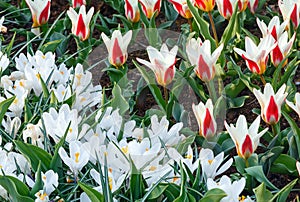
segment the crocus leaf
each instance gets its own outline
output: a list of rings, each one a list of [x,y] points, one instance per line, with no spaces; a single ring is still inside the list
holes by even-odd
[[[7,191],[10,195],[11,198],[12,196],[12,201],[17,202],[34,202],[34,200],[32,198],[28,197],[30,193],[28,187],[22,182],[16,178],[11,176],[0,176],[0,184],[3,188],[7,190]]]
[[[78,182],[78,184],[82,190],[86,193],[92,202],[104,202],[104,198],[102,194],[85,184],[81,182]]]
[[[38,168],[36,174],[35,183],[33,187],[30,192],[30,195],[33,196],[39,191],[43,189],[43,184],[41,176],[41,161],[39,161]]]
[[[200,202],[212,202],[210,201],[218,202],[227,195],[223,190],[217,188],[213,188],[215,189],[212,189],[206,192],[202,199],[201,198]]]
[[[15,140],[14,143],[19,151],[20,151],[29,162],[34,172],[37,172],[40,160],[41,162],[41,169],[44,173],[45,172],[50,169],[51,155],[44,150],[38,147],[37,146],[22,142],[22,141]]]
[[[288,184],[278,192],[272,197],[271,201],[275,200],[276,197],[278,199],[275,201],[279,202],[283,201],[287,201],[287,196],[288,198],[289,194],[296,183],[297,183],[298,179],[296,179],[294,180]]]

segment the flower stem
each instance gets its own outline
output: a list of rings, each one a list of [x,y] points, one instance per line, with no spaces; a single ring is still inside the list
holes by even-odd
[[[264,86],[266,85],[266,82],[263,75],[261,73],[260,78]]]
[[[248,168],[249,166],[249,162],[247,157],[245,160],[245,167]]]
[[[191,18],[188,18],[188,23],[190,27],[190,31],[191,33],[193,29],[192,28],[192,22]]]
[[[218,38],[215,26],[211,12],[208,12],[208,14],[212,28],[213,33],[216,44],[218,47],[218,42],[219,44],[218,39]]]
[[[211,81],[206,82],[207,87],[209,92],[209,94],[214,104],[217,100],[217,95],[213,80],[209,80]]]

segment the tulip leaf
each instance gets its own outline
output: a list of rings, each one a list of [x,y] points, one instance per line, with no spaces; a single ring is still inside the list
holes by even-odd
[[[224,45],[224,47],[226,47],[229,40],[234,37],[237,31],[233,29],[238,29],[237,20],[239,16],[238,15],[238,3],[236,3],[234,11],[230,19],[229,23],[226,28],[224,32],[223,31],[222,39],[221,37],[220,43],[223,43]]]
[[[38,192],[38,191],[43,189],[43,184],[41,176],[41,161],[39,161],[38,168],[36,174],[35,183],[33,187],[30,192],[30,195],[32,196],[36,195],[34,194]]]
[[[15,99],[17,97],[15,96],[12,97],[5,100],[0,103],[0,122],[1,124],[3,119],[5,115],[5,114],[7,111],[9,107]]]
[[[193,135],[191,135],[186,138],[178,144],[177,149],[177,151],[181,154],[187,153],[186,152],[188,148],[188,146],[190,146],[194,141],[196,136],[195,135],[194,133]]]
[[[243,89],[244,91],[245,85],[241,80],[241,78],[240,80],[239,78],[235,80],[225,86],[226,97],[227,96],[231,97],[229,98],[235,98]]]
[[[223,198],[227,196],[227,194],[222,190],[217,188],[213,188],[215,189],[208,190],[200,201],[201,202],[212,202],[210,201],[218,202]]]
[[[148,198],[148,200],[154,200],[160,197],[168,187],[168,185],[164,185],[166,184],[162,185],[155,186],[154,190],[153,188]]]
[[[15,140],[14,143],[18,149],[24,156],[29,162],[34,172],[37,172],[40,160],[41,162],[41,169],[44,173],[45,172],[50,169],[50,164],[52,156],[44,150],[38,147],[37,146],[22,142],[22,141]]]
[[[180,187],[177,185],[173,183],[169,183],[167,188],[164,193],[168,199],[168,201],[174,201],[176,197],[178,197],[180,193]]]
[[[0,184],[10,195],[10,196],[14,202],[34,202],[34,200],[32,198],[28,197],[30,195],[28,187],[21,181],[18,179],[14,177],[10,176],[1,176],[0,174]]]
[[[266,186],[264,182],[263,181],[260,185],[253,190],[255,194],[257,202],[262,202],[271,201],[272,196],[273,197],[272,193],[268,190],[267,191]]]
[[[140,171],[138,170],[134,164],[134,163],[130,156],[129,158],[130,158],[131,169],[130,184],[130,195],[131,201],[135,201],[142,198],[144,194],[145,189],[143,176],[142,175]]]
[[[282,109],[282,113],[284,117],[288,122],[291,127],[292,130],[294,134],[295,139],[298,152],[299,155],[300,153],[300,130],[295,121],[283,110]]]
[[[277,199],[276,201],[278,202],[287,201],[287,199],[289,195],[289,194],[296,183],[297,183],[298,179],[294,179],[293,181],[288,184],[278,192],[272,197],[271,201],[275,200],[276,197]]]
[[[197,9],[191,2],[191,0],[187,0],[187,4],[196,23],[200,31],[200,33],[204,39],[208,39],[211,43],[212,49],[213,51],[216,47],[216,43],[214,39],[210,34],[209,28],[209,24],[200,16]]]
[[[269,181],[265,175],[263,171],[262,166],[251,166],[253,167],[245,168],[245,170],[246,172],[257,180],[257,181],[266,183],[266,184],[268,187],[273,189],[274,190],[278,190],[278,188]]]
[[[296,159],[295,159],[290,156],[286,154],[281,154],[274,162],[271,167],[271,172],[283,174],[292,174],[295,176],[299,175],[298,174],[296,166]]]
[[[287,68],[286,66],[284,74],[281,78],[278,84],[279,87],[286,83],[290,80],[293,80],[293,76],[291,75],[295,75],[295,73],[299,65],[300,61],[296,56],[292,61],[289,62]]]
[[[112,91],[113,99],[111,101],[111,106],[115,109],[119,109],[119,111],[121,115],[125,113],[129,108],[129,104],[128,103],[125,99],[122,94],[122,91],[120,87],[116,82],[115,84]]]
[[[249,96],[240,96],[242,97],[231,98],[227,97],[227,107],[230,109],[235,108],[239,108],[243,106],[244,106],[245,102],[245,100],[249,98]]]
[[[41,51],[44,53],[49,52],[54,52],[58,46],[59,46],[62,41],[63,40],[54,40],[52,41],[51,41],[47,43],[46,43],[41,47]]]
[[[86,193],[92,202],[101,202],[105,201],[103,195],[96,190],[95,190],[87,185],[81,182],[78,182],[78,184],[82,190]]]

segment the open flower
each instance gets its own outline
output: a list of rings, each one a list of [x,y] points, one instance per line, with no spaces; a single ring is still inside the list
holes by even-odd
[[[187,42],[186,48],[186,52],[191,65],[195,66],[194,72],[195,71],[197,75],[202,81],[207,82],[213,79],[215,75],[216,70],[215,65],[220,55],[223,48],[223,44],[221,44],[211,55],[211,44],[209,40],[205,40],[202,44],[202,42],[200,38],[196,39],[193,38]]]
[[[267,37],[270,33],[276,41],[278,40],[284,31],[286,26],[287,26],[288,22],[289,21],[285,21],[282,23],[280,23],[280,20],[278,16],[274,16],[269,23],[268,26],[262,21],[264,20],[259,20],[259,18],[257,18],[257,22],[258,26],[262,33],[263,37]]]
[[[234,11],[235,5],[237,1],[238,0],[216,0],[218,11],[219,9],[219,12],[224,18],[229,19],[232,15]]]
[[[139,21],[140,19],[140,13],[138,5],[138,0],[125,0],[125,14],[128,20],[134,23]]]
[[[300,118],[300,94],[298,91],[295,95],[295,99],[296,103],[294,104],[291,102],[287,100],[286,101],[287,105],[295,111],[298,115]]]
[[[295,40],[296,34],[296,32],[288,42],[288,33],[286,32],[284,32],[280,37],[278,41],[277,45],[271,52],[271,60],[272,64],[276,67],[281,63],[290,51]],[[282,66],[283,67],[288,63],[288,59],[287,58]]]
[[[270,83],[266,83],[264,90],[264,93],[256,89],[252,90],[257,99],[261,107],[261,115],[263,120],[267,123],[272,125],[277,123],[279,120],[281,116],[281,107],[288,93],[285,93],[286,85],[282,85],[280,89],[279,89],[275,95],[273,88]]]
[[[137,61],[147,66],[155,73],[156,79],[158,84],[165,87],[166,86],[172,81],[175,75],[176,68],[175,67],[176,59],[176,55],[178,50],[178,46],[174,46],[169,52],[167,45],[163,44],[161,47],[160,51],[159,51],[153,47],[149,46],[148,45],[147,50],[150,62],[147,61],[139,58],[137,58]]]
[[[209,12],[213,10],[215,5],[215,0],[194,0],[195,6],[199,8],[201,10],[207,12]]]
[[[200,160],[202,171],[207,180],[209,178],[210,178],[214,179],[216,176],[221,174],[227,170],[229,169],[233,162],[233,159],[231,158],[225,163],[221,166],[221,165],[224,160],[224,152],[222,152],[216,156],[214,156],[214,154],[212,150],[210,149],[203,149],[205,148],[201,149],[199,156],[199,160]]]
[[[26,0],[26,2],[29,7],[31,11],[33,23],[32,28],[32,32],[37,35],[39,34],[39,28],[36,27],[38,27],[46,23],[47,23],[48,20],[50,15],[50,10],[51,0],[33,0],[35,1],[30,0]]]
[[[245,47],[246,51],[242,50],[238,48],[234,48],[234,51],[240,55],[246,62],[247,67],[254,73],[261,75],[262,74],[266,71],[266,69],[268,58],[268,54],[276,47],[277,43],[275,43],[275,39],[270,35],[269,35],[262,39],[261,40],[258,46],[252,41],[250,37],[246,36],[245,41]]]
[[[61,158],[64,162],[70,169],[74,174],[76,178],[77,176],[79,171],[88,163],[89,159],[89,154],[86,150],[87,147],[82,147],[82,143],[78,141],[73,141],[69,144],[70,152],[70,158],[67,154],[64,148],[60,147],[59,152],[59,154]]]
[[[142,9],[144,13],[147,17],[148,18],[150,19],[156,11],[156,14],[157,16],[160,11],[161,5],[161,0],[139,0],[140,3],[142,7]]]
[[[7,31],[7,27],[3,26],[4,19],[5,19],[3,15],[0,20],[0,33],[3,32],[1,33],[6,33]]]
[[[42,180],[44,184],[43,186],[44,192],[45,193],[49,196],[58,186],[58,174],[56,173],[52,170],[49,170],[45,173],[42,172]]]
[[[284,20],[290,21],[291,20],[295,30],[299,25],[300,11],[300,1],[298,0],[279,0],[278,2],[279,8],[282,14]],[[288,25],[289,27],[289,24]]]
[[[127,49],[132,37],[132,32],[131,30],[129,31],[123,36],[119,30],[115,30],[112,34],[112,36],[110,40],[103,32],[101,35],[102,38],[105,44],[108,51],[109,56],[108,57],[110,64],[111,64],[116,67],[120,67],[121,66],[126,62],[128,54],[127,51]]]
[[[209,178],[207,182],[207,186],[208,190],[215,189],[213,188],[218,188],[224,191],[227,195],[227,196],[221,199],[220,202],[227,202],[232,201],[230,202],[235,202],[239,201],[239,196],[243,190],[245,186],[246,182],[245,178],[242,178],[239,180],[231,182],[231,180],[228,176],[224,175],[225,176],[222,176],[219,182],[212,181],[214,180],[210,178]]]
[[[86,5],[86,1],[84,0],[72,0],[72,4],[73,8],[81,7],[81,5]]]
[[[247,7],[248,3],[248,0],[238,0],[238,7],[240,12],[245,11]]]
[[[187,2],[186,0],[169,0],[173,5],[175,10],[183,17],[187,19],[191,18],[192,16],[191,12],[188,7]]]
[[[204,137],[207,138],[211,138],[216,132],[217,126],[213,113],[213,107],[212,100],[210,99],[208,99],[205,105],[201,102],[197,105],[193,104],[192,107],[192,108],[197,120],[199,128],[199,134]]]
[[[259,0],[249,0],[248,5],[249,8],[252,14],[253,13],[254,14],[258,6]]]
[[[258,132],[259,127],[260,123],[260,117],[258,116],[248,129],[247,122],[247,121],[244,115],[240,115],[236,123],[236,127],[233,126],[233,124],[228,125],[226,121],[225,122],[225,126],[234,143],[235,143],[236,149],[239,156],[245,159],[248,159],[256,149],[259,143],[259,138],[269,129],[267,128],[265,129],[259,133]]]
[[[72,22],[72,30],[71,30],[73,34],[79,37],[79,39],[83,41],[89,38],[90,33],[89,24],[93,15],[94,11],[94,7],[90,8],[90,9],[87,14],[85,5],[82,5],[79,10],[79,11],[78,15],[77,13],[71,6],[67,12],[68,15]]]

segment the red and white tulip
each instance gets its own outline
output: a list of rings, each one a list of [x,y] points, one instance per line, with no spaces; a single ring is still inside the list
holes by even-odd
[[[276,41],[279,39],[279,38],[283,33],[288,23],[288,21],[284,21],[283,23],[280,23],[280,20],[278,16],[276,16],[272,18],[268,25],[268,27],[261,19],[260,21],[258,17],[257,20],[257,22],[258,26],[262,33],[263,37],[263,38],[268,36],[270,33]]]
[[[238,0],[238,7],[240,12],[242,12],[246,10],[248,3],[249,0]]]
[[[215,65],[221,53],[223,48],[223,44],[221,44],[211,55],[211,44],[209,40],[205,40],[202,44],[202,42],[200,38],[196,39],[192,38],[187,43],[186,48],[186,52],[191,65],[195,66],[194,72],[195,71],[197,75],[202,81],[207,82],[213,79],[215,75],[216,70]]]
[[[257,99],[261,107],[261,116],[264,121],[268,124],[272,125],[277,123],[279,120],[281,116],[281,107],[286,98],[288,94],[286,92],[285,94],[286,84],[282,85],[280,89],[279,89],[275,95],[273,88],[270,83],[266,83],[263,94],[260,90],[254,89],[253,92]]]
[[[119,67],[123,65],[127,60],[128,55],[127,50],[127,49],[132,37],[132,32],[131,30],[129,31],[123,36],[119,30],[115,30],[112,34],[112,36],[110,40],[103,32],[101,35],[102,38],[105,44],[108,51],[109,56],[108,56],[110,64],[111,64],[116,67]]]
[[[249,8],[252,14],[253,12],[253,15],[258,7],[259,0],[249,0],[248,5]]]
[[[139,21],[140,19],[140,13],[138,5],[138,0],[125,0],[125,14],[128,20],[134,23]]]
[[[201,102],[197,105],[193,104],[192,107],[192,108],[197,120],[199,128],[199,132],[200,136],[202,136],[206,138],[210,138],[213,137],[216,132],[217,128],[217,125],[214,117],[213,110],[213,104],[211,99],[208,99],[205,105]]]
[[[155,73],[156,79],[158,84],[165,87],[166,86],[170,83],[171,83],[175,75],[176,69],[175,64],[177,60],[176,57],[178,49],[178,46],[174,46],[169,52],[169,50],[166,44],[163,44],[160,50],[161,51],[159,51],[153,47],[149,46],[148,45],[147,50],[150,62],[147,61],[139,58],[137,58],[137,61],[147,66]]]
[[[227,130],[232,139],[235,144],[237,152],[237,153],[241,158],[248,159],[255,151],[259,143],[259,138],[267,132],[268,128],[265,129],[259,133],[258,132],[259,127],[260,123],[260,117],[258,116],[248,129],[247,122],[247,121],[244,115],[240,115],[236,123],[236,127],[235,128],[233,124],[228,125],[226,121],[225,122],[225,127]]]
[[[82,5],[79,10],[79,13],[77,13],[71,6],[67,12],[68,15],[72,22],[72,30],[71,30],[73,34],[79,37],[79,39],[83,41],[89,38],[90,32],[89,25],[94,12],[94,8],[92,7],[86,14],[86,9],[85,5]]]
[[[161,5],[161,0],[139,0],[140,3],[142,7],[142,9],[144,13],[147,17],[148,18],[150,19],[156,11],[156,14],[157,16],[160,11]]]
[[[81,7],[82,5],[86,5],[86,0],[72,0],[72,4],[73,8]]]
[[[201,10],[205,12],[209,12],[213,10],[215,5],[215,0],[194,0],[194,5],[200,9]]]
[[[169,0],[173,5],[175,10],[183,17],[187,19],[191,18],[192,16],[190,9],[188,8],[187,1],[185,0]]]
[[[291,101],[290,103],[290,101],[286,100],[287,105],[295,111],[298,115],[300,118],[300,94],[298,91],[295,95],[295,101],[296,101],[294,105]]]
[[[237,1],[238,0],[216,0],[217,6],[218,9],[220,14],[226,19],[229,19],[232,15],[234,11],[235,5]]]
[[[277,45],[271,52],[271,61],[276,68],[284,59],[290,51],[295,40],[296,35],[295,33],[289,41],[288,40],[288,33],[286,32],[284,32],[280,37],[278,41]],[[284,67],[288,62],[287,58],[282,66]]]
[[[33,23],[32,26],[32,32],[37,35],[40,33],[38,32],[40,32],[38,27],[42,25],[47,23],[50,15],[50,10],[51,0],[33,0],[35,1],[30,0],[26,0],[26,2],[29,7],[31,11]]]
[[[234,51],[242,57],[246,62],[247,67],[254,73],[261,75],[262,74],[266,71],[267,64],[268,60],[268,56],[271,51],[276,47],[277,44],[274,39],[270,34],[262,39],[261,40],[258,46],[247,36],[245,39],[245,47],[246,51],[242,50],[238,48],[234,48]]]
[[[300,1],[298,0],[278,0],[279,9],[280,9],[282,15],[284,20],[291,21],[295,29],[299,26],[300,12]],[[289,24],[288,25],[289,27]]]

